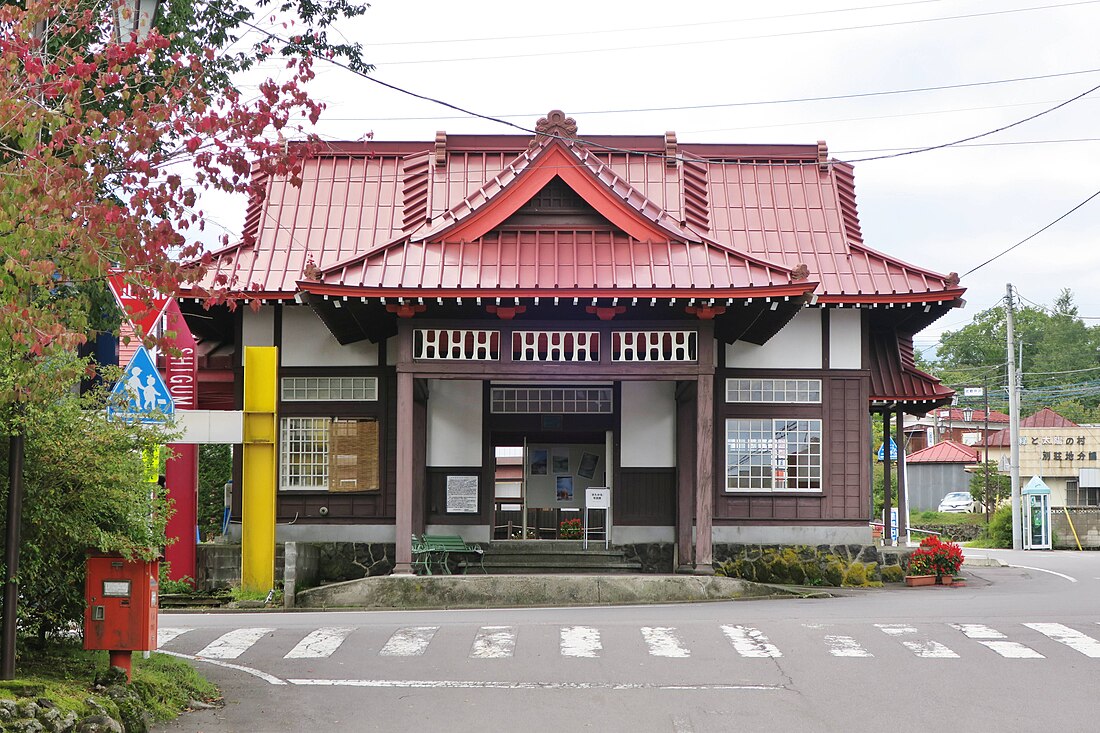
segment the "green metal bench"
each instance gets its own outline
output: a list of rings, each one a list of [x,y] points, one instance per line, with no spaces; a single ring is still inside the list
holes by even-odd
[[[450,561],[452,556],[458,556],[455,564],[466,572],[475,558],[483,573],[487,573],[484,563],[484,550],[479,546],[466,543],[459,535],[422,535],[418,536],[414,534],[412,540],[413,570],[422,569],[428,575],[432,574],[432,565],[436,564],[444,574],[451,574]]]

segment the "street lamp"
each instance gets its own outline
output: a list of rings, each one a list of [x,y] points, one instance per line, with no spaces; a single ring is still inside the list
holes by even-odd
[[[963,420],[968,423],[972,420],[974,413],[973,408],[967,407],[968,408],[963,408],[962,412]]]

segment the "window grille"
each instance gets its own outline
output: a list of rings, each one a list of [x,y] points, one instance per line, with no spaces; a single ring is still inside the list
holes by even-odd
[[[610,414],[612,410],[612,387],[493,387],[491,391],[491,412],[497,414],[532,414],[542,413],[565,414]]]
[[[821,403],[822,381],[818,379],[771,379],[749,378],[732,378],[726,380],[726,401],[730,403],[757,403],[816,404]]]
[[[325,417],[294,418],[281,419],[280,490],[372,491],[380,488],[379,465],[379,435],[378,422],[373,419],[336,420]]]
[[[747,419],[728,419],[726,423],[727,443],[727,491],[817,491],[821,490],[822,464],[821,420]]]
[[[282,401],[378,401],[378,379],[374,377],[285,377],[280,380]]]

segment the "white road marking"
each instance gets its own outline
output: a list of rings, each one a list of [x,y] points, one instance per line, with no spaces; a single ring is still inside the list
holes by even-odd
[[[325,658],[330,656],[344,641],[349,634],[353,631],[355,627],[323,627],[315,630],[300,641],[284,658]]]
[[[168,643],[179,636],[193,630],[192,628],[166,627],[168,628],[158,628],[157,637],[157,644],[158,648]]]
[[[829,648],[830,655],[841,657],[873,657],[873,654],[865,649],[850,636],[836,635],[826,635],[824,639]]]
[[[438,626],[423,626],[419,627],[404,627],[395,632],[379,652],[380,656],[419,656],[423,655],[432,639],[439,628]]]
[[[901,640],[902,644],[917,656],[923,658],[959,658],[959,655],[941,643],[931,640],[912,641],[908,640]],[[918,633],[916,628],[903,624],[874,624],[885,633],[892,636],[901,636]]]
[[[695,729],[690,720],[687,716],[674,716],[671,720],[674,733],[694,733]]]
[[[671,627],[642,627],[641,631],[650,655],[661,657],[674,658],[690,658],[690,653],[680,642],[674,633],[675,629]]]
[[[1025,623],[1023,625],[1039,632],[1056,641],[1066,645],[1090,658],[1100,658],[1100,642],[1085,634],[1058,623]]]
[[[785,689],[780,685],[749,684],[745,685],[715,684],[689,685],[675,685],[652,683],[555,682],[485,681],[463,680],[395,680],[373,679],[296,679],[286,680],[290,684],[308,686],[341,686],[383,688],[444,689],[497,689],[540,690],[721,690],[778,691]]]
[[[236,659],[264,636],[276,630],[272,628],[240,628],[229,632],[216,639],[195,655],[199,657],[219,659]]]
[[[515,649],[516,635],[515,628],[510,626],[487,626],[481,628],[476,636],[470,656],[474,658],[501,658],[512,657]]]
[[[722,630],[738,653],[743,657],[756,658],[774,658],[781,657],[782,653],[769,641],[768,637],[757,629],[745,626],[721,625]]]
[[[225,668],[237,670],[255,676],[268,682],[273,685],[287,685],[288,682],[277,677],[253,668],[227,662],[174,652],[163,650],[157,650],[157,653],[218,666]]]
[[[560,628],[560,645],[561,655],[571,657],[594,658],[598,657],[602,647],[599,630],[592,627],[580,626],[570,626]]]
[[[964,633],[967,637],[975,640],[1003,657],[1010,658],[1045,658],[1042,654],[1027,646],[1017,642],[1007,641],[1006,635],[985,625],[979,624],[948,624],[952,627]]]
[[[1065,574],[1051,570],[1029,566],[1017,565],[1012,564],[1008,566],[1023,569],[1047,573],[1060,577],[1074,583],[1079,582],[1074,578]]]

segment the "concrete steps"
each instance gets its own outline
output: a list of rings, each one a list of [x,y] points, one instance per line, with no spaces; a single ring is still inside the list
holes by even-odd
[[[641,563],[627,561],[623,551],[614,548],[604,549],[602,545],[594,546],[591,542],[588,549],[584,549],[581,540],[532,540],[528,541],[494,541],[485,548],[484,564],[488,574],[547,574],[558,573],[581,574],[608,574],[641,573]]]

